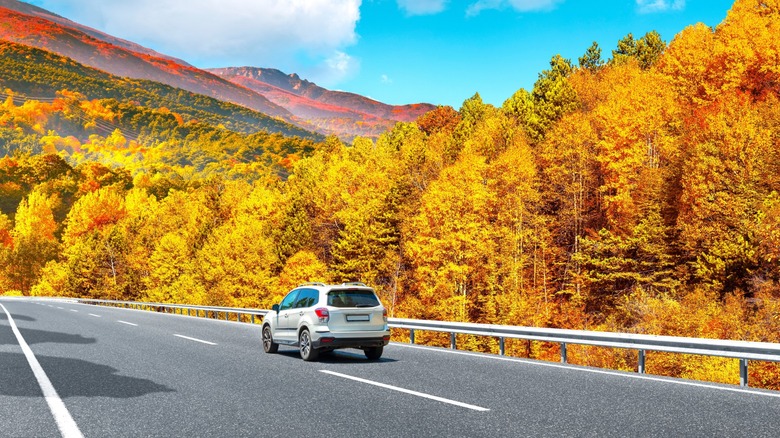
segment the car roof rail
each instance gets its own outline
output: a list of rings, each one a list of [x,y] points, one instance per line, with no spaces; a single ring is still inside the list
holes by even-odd
[[[365,283],[361,282],[346,282],[341,284],[343,285],[341,286],[353,286],[368,287]]]
[[[325,284],[321,282],[306,282],[299,284],[298,288],[299,287],[308,286],[325,286]]]

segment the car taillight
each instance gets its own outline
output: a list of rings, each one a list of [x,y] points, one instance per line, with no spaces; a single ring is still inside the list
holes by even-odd
[[[329,320],[329,313],[328,309],[324,308],[317,308],[316,310],[315,308],[315,313],[319,319],[319,323],[323,324],[328,322]]]
[[[386,308],[384,309],[383,310],[383,319],[386,324],[388,320],[388,313]]]

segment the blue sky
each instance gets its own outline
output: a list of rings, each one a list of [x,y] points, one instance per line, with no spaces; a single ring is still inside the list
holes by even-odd
[[[714,26],[723,20],[733,1],[713,0],[348,0],[122,0],[28,0],[33,3],[78,22],[180,58],[199,67],[252,66],[277,68],[288,73],[295,72],[326,87],[359,93],[392,104],[427,102],[457,107],[477,91],[486,102],[499,105],[519,88],[529,89],[554,54],[560,54],[575,61],[595,41],[601,45],[603,58],[609,57],[618,40],[630,32],[636,37],[656,29],[667,43],[686,26],[699,22]]]

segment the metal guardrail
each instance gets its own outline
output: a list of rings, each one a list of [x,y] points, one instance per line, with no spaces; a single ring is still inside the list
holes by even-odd
[[[741,341],[605,332],[468,323],[409,319],[389,318],[388,325],[392,328],[410,330],[410,343],[415,344],[415,331],[429,331],[450,333],[450,348],[456,349],[456,333],[499,338],[499,354],[505,355],[505,338],[559,343],[561,362],[567,364],[567,344],[573,344],[638,350],[638,373],[645,373],[646,351],[653,351],[712,356],[740,359],[740,386],[748,387],[748,362],[752,360],[759,361],[780,362],[780,344],[774,343]],[[225,320],[229,320],[229,314],[235,314],[237,321],[241,322],[244,315],[249,323],[257,323],[257,316],[264,316],[269,310],[140,302],[84,299],[74,299],[74,301],[85,304],[104,305],[168,312],[198,316],[218,318],[222,314]]]
[[[651,335],[542,328],[469,323],[447,322],[423,320],[399,319],[391,318],[389,322],[391,327],[406,329],[410,330],[410,342],[414,344],[414,331],[418,330],[450,333],[450,348],[456,349],[455,333],[495,337],[499,339],[500,355],[504,354],[505,339],[510,338],[549,342],[560,344],[561,363],[567,363],[567,344],[573,344],[638,350],[638,373],[645,374],[646,351],[653,351],[712,356],[740,359],[740,386],[748,386],[748,360],[780,362],[780,344],[772,343]]]
[[[247,316],[248,322],[255,324],[258,316],[263,317],[269,310],[206,306],[186,305],[162,303],[126,301],[87,299],[73,299],[73,301],[84,304],[100,305],[117,307],[130,308],[140,310],[151,310],[184,315],[186,309],[186,315],[191,316],[200,317],[202,311],[203,317],[217,319],[222,315],[228,321],[231,314],[235,315],[238,322],[241,322],[243,316]]]

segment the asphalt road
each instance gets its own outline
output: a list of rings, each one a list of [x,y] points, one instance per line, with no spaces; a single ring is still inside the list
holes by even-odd
[[[777,437],[780,433],[780,393],[613,372],[595,369],[390,343],[380,362],[368,362],[359,350],[345,350],[324,356],[317,363],[302,362],[295,349],[282,346],[278,354],[263,354],[260,339],[260,326],[46,300],[0,299],[80,431],[85,437],[195,436],[446,437],[631,436],[724,436]],[[0,310],[0,437],[60,437],[58,426],[4,311]]]

